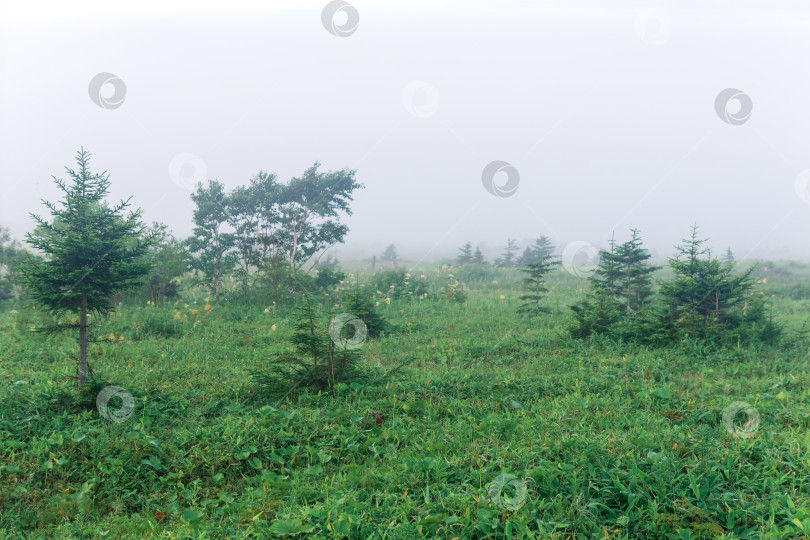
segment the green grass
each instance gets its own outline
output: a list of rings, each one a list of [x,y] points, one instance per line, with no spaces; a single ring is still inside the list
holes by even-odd
[[[431,299],[380,303],[379,310],[397,329],[361,348],[369,381],[339,386],[334,393],[303,392],[273,401],[260,398],[248,375],[287,347],[291,328],[284,312],[264,312],[265,306],[229,306],[212,302],[207,314],[204,301],[154,306],[126,304],[94,330],[89,360],[100,388],[109,383],[125,388],[135,399],[134,413],[121,424],[104,419],[95,408],[95,393],[74,394],[71,383],[78,347],[73,335],[36,333],[48,320],[32,309],[0,313],[0,520],[7,537],[126,538],[147,536],[183,538],[302,536],[369,538],[798,538],[810,529],[810,366],[807,336],[795,337],[810,314],[809,301],[801,294],[809,269],[798,265],[760,285],[772,294],[776,319],[787,325],[789,344],[778,348],[717,349],[697,342],[659,350],[568,338],[566,306],[579,296],[583,282],[561,273],[549,281],[551,314],[532,321],[516,317],[519,274],[504,271],[471,283],[466,305]],[[762,417],[753,438],[730,436],[720,419],[724,409],[734,401],[748,401]],[[425,269],[436,289],[445,284],[454,269]],[[516,477],[498,500],[493,481],[504,473]]]

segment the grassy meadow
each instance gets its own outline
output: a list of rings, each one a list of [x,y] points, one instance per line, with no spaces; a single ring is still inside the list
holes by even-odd
[[[95,381],[77,394],[73,380],[78,350],[74,332],[42,332],[52,321],[32,305],[0,310],[0,538],[510,538],[802,538],[810,529],[810,338],[809,265],[780,263],[758,269],[758,288],[770,295],[773,317],[786,328],[782,346],[715,347],[705,342],[682,342],[670,348],[653,349],[596,339],[574,340],[567,331],[570,304],[581,296],[585,282],[558,270],[548,281],[550,314],[531,319],[516,315],[520,272],[494,269],[473,277],[449,266],[421,268],[434,290],[457,278],[469,288],[465,304],[434,294],[426,298],[380,299],[377,309],[393,328],[359,348],[364,377],[327,392],[299,389],[278,399],[265,398],[250,375],[275,355],[290,349],[290,311],[253,302],[216,301],[201,290],[186,287],[180,300],[154,304],[126,299],[107,320],[93,320],[89,358]],[[123,388],[135,399],[132,414],[121,423],[104,418],[96,407],[96,393],[108,383]],[[759,424],[739,415],[730,431],[722,420],[723,411],[736,400],[749,403],[759,414]],[[366,270],[351,275],[364,284],[370,277]]]

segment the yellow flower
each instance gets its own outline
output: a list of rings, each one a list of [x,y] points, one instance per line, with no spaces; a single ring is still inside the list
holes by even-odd
[[[188,308],[190,306],[187,304],[188,303],[184,304],[184,308]]]
[[[180,312],[178,310],[174,316],[174,320],[182,320],[182,317]]]
[[[385,297],[385,302],[386,304],[390,304],[390,299],[388,296],[386,299]]]
[[[118,340],[119,343],[123,343],[125,338],[123,337],[125,336],[120,336]]]
[[[198,310],[194,309],[196,310],[191,310],[192,315],[195,317],[198,315]]]
[[[500,299],[503,299],[501,300],[505,299],[505,295],[500,295]]]
[[[269,313],[270,309],[269,311],[269,308],[265,308],[264,311],[264,313]]]
[[[114,343],[116,341],[116,337],[115,337],[114,333],[111,332],[111,333],[108,338],[109,340],[109,341]]]
[[[204,307],[205,311],[210,314],[212,308],[211,308],[210,304],[206,303],[206,305]]]
[[[274,323],[271,327],[272,332],[273,331],[276,331],[277,328],[275,324]]]

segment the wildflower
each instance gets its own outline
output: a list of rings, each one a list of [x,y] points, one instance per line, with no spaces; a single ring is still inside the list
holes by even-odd
[[[272,332],[273,331],[276,331],[277,327],[274,323],[271,327]]]
[[[173,319],[176,320],[182,320],[182,317],[180,312],[179,311],[174,315]]]
[[[380,304],[380,303],[378,300],[375,304],[375,306],[379,306]]]
[[[505,295],[500,295],[500,299],[502,300],[505,299]]]
[[[386,299],[385,297],[385,302],[386,304],[390,304],[390,299],[388,296]]]
[[[264,313],[269,313],[270,309],[269,311],[269,308],[265,308],[264,311]]]
[[[195,317],[198,315],[198,310],[194,309],[195,310],[191,310],[192,315]]]
[[[123,343],[125,339],[124,336],[120,336],[118,340],[119,343]]]
[[[188,308],[190,306],[187,304],[188,303],[184,304],[184,308]]]
[[[210,304],[206,303],[206,306],[205,304],[204,308],[206,312],[206,313],[210,314],[211,310],[212,309]]]
[[[111,333],[108,338],[109,341],[113,343],[116,341],[116,337],[115,337],[114,333],[111,332]]]

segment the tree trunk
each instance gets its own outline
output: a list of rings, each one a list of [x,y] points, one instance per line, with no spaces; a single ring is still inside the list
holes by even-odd
[[[83,294],[81,297],[80,332],[79,340],[80,342],[80,354],[77,372],[77,384],[80,389],[85,383],[87,378],[87,295]]]
[[[630,270],[628,267],[627,280],[627,299],[626,312],[627,316],[631,316],[631,298],[632,294],[631,287],[631,281]]]

